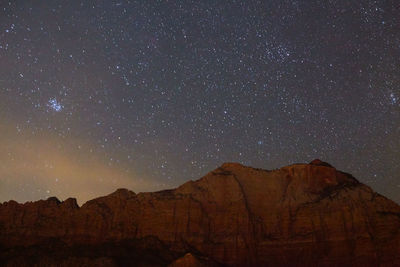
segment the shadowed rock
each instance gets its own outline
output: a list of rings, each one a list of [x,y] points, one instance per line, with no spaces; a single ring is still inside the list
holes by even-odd
[[[333,166],[328,163],[322,161],[318,159],[316,159],[312,161],[309,164],[318,166],[322,166],[329,167],[333,168]]]

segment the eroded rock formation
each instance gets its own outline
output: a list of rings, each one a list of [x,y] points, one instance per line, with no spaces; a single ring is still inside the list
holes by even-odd
[[[284,265],[288,266],[333,265],[348,265],[371,266],[400,264],[400,206],[375,192],[349,174],[338,171],[330,165],[316,159],[309,164],[297,164],[270,171],[252,168],[235,163],[226,163],[198,180],[188,182],[175,189],[151,193],[136,193],[122,188],[107,196],[92,200],[79,207],[73,198],[61,202],[56,198],[21,204],[11,200],[0,205],[0,261],[17,266],[32,264],[44,265],[149,266],[186,266],[193,262],[210,266],[222,265],[235,266],[265,266]]]

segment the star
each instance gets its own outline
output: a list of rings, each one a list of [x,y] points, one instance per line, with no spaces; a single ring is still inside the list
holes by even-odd
[[[391,92],[390,95],[390,102],[392,105],[396,105],[398,103],[399,97],[396,96],[395,93]]]
[[[48,101],[48,107],[53,110],[53,111],[58,112],[62,111],[64,107],[56,98],[50,98]]]

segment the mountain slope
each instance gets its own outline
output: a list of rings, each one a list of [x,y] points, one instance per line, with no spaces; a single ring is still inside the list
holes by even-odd
[[[213,264],[258,266],[263,265],[331,265],[348,264],[364,266],[400,264],[400,206],[373,191],[350,175],[337,170],[327,163],[315,160],[309,164],[296,164],[272,171],[251,168],[235,163],[226,163],[198,180],[188,182],[175,189],[151,193],[134,193],[123,188],[107,196],[91,200],[79,208],[74,198],[61,202],[55,198],[22,204],[10,201],[0,205],[0,260],[21,265],[30,260],[49,265],[73,262],[73,265],[84,265],[90,262],[99,266],[128,265],[164,266],[172,263],[187,262],[187,258],[178,259],[188,253],[209,259]]]

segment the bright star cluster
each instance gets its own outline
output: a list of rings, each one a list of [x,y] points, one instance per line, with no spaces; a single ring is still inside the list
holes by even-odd
[[[56,98],[51,98],[48,102],[48,106],[53,110],[57,112],[58,112],[62,111],[63,107],[57,100]]]
[[[99,195],[109,193],[119,187],[127,187],[136,192],[171,188],[191,179],[196,179],[227,161],[239,162],[251,166],[272,169],[298,162],[306,162],[319,158],[354,176],[395,201],[400,202],[400,7],[397,1],[298,1],[294,0],[242,1],[84,1],[72,0],[39,2],[1,1],[0,9],[0,201],[15,199],[19,201],[34,200],[54,195],[62,199],[74,195],[82,202]]]

